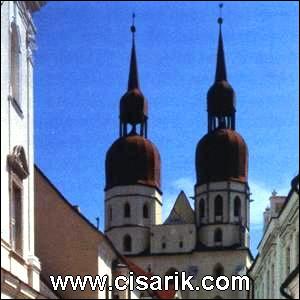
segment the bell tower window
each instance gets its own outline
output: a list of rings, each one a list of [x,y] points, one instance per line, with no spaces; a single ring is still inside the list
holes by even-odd
[[[123,242],[123,250],[126,252],[131,252],[132,250],[132,240],[130,236],[129,235],[125,235]]]
[[[214,233],[214,241],[216,245],[216,246],[220,246],[222,242],[223,238],[223,234],[221,229],[219,228],[217,228]]]
[[[130,218],[131,214],[131,210],[130,205],[129,203],[125,203],[124,210],[124,217],[126,218]]]
[[[215,216],[215,221],[222,221],[223,213],[223,198],[219,195],[217,195],[214,202]]]
[[[199,207],[199,213],[200,221],[201,223],[201,219],[205,217],[205,201],[202,197],[200,200]]]
[[[240,217],[241,215],[241,202],[239,197],[237,197],[239,196],[235,197],[234,202],[234,217]]]
[[[148,219],[149,217],[149,211],[148,204],[144,204],[143,209],[143,218]]]

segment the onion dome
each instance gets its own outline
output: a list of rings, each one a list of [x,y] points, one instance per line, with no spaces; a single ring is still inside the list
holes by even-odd
[[[247,146],[243,138],[236,131],[226,128],[225,128],[212,131],[205,135],[199,142],[196,149],[196,167],[197,185],[198,185],[210,182],[234,180],[241,182],[247,182],[248,170],[248,153]]]
[[[160,155],[155,145],[147,139],[134,133],[129,134],[129,135],[121,137],[113,143],[106,155],[106,160],[105,164],[106,172],[106,186],[105,190],[109,189],[115,186],[132,185],[140,184],[154,187],[160,190]]]
[[[123,123],[128,123],[132,125],[140,124],[145,122],[148,116],[148,107],[146,98],[143,95],[140,89],[138,75],[137,60],[136,56],[135,43],[135,36],[136,29],[134,25],[131,26],[132,38],[132,46],[131,55],[129,76],[128,83],[128,89],[121,99],[120,104],[120,121]]]
[[[129,90],[125,93],[125,95],[121,98],[120,105],[120,118],[121,122],[126,123],[133,125],[137,124],[144,123],[147,118],[148,114],[148,108],[147,101],[143,95],[139,88],[134,88]]]
[[[225,116],[232,115],[236,111],[235,106],[235,94],[233,89],[227,80],[226,68],[224,50],[221,25],[224,19],[220,18],[218,19],[219,27],[219,38],[218,43],[217,62],[215,80],[214,84],[212,85],[207,94],[207,109],[209,114],[216,116]]]

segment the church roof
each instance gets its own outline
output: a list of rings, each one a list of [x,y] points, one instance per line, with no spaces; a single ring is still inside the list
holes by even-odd
[[[186,194],[182,191],[181,191],[178,196],[172,209],[168,217],[164,223],[165,225],[178,224],[191,224],[195,223],[194,212],[187,198]]]

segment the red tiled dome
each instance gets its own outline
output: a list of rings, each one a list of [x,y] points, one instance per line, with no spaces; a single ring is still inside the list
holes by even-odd
[[[229,129],[217,129],[205,135],[198,143],[196,151],[196,166],[197,184],[220,181],[235,180],[246,183],[248,174],[248,152],[246,143],[240,135],[236,131]]]
[[[132,134],[120,138],[116,141],[113,144],[107,152],[105,165],[106,169],[106,186],[105,190],[109,189],[115,186],[141,184],[155,187],[160,190],[160,156],[156,146],[147,139],[136,134]]]

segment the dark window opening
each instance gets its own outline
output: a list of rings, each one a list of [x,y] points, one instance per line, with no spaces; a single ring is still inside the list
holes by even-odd
[[[124,217],[126,218],[130,218],[131,213],[130,208],[130,207],[129,203],[126,203],[124,207]]]
[[[236,217],[240,217],[241,213],[241,202],[239,197],[235,197],[234,204],[234,216]]]
[[[112,207],[109,207],[109,220],[112,221]]]
[[[11,216],[10,220],[11,224],[11,239],[12,247],[17,253],[22,254],[22,192],[21,188],[14,183],[12,183],[11,205]]]
[[[199,214],[200,218],[203,218],[205,215],[205,200],[203,199],[200,200],[199,209]]]
[[[132,251],[132,240],[130,236],[128,235],[127,234],[124,238],[123,248],[125,250],[123,251],[130,252]]]
[[[217,197],[216,195],[215,202],[215,217],[222,217],[223,215],[223,200],[221,196],[219,194]]]
[[[144,204],[143,209],[143,217],[145,218],[149,218],[149,209],[147,204]]]
[[[219,228],[217,228],[214,233],[214,240],[217,244],[218,243],[222,242],[222,230]]]

